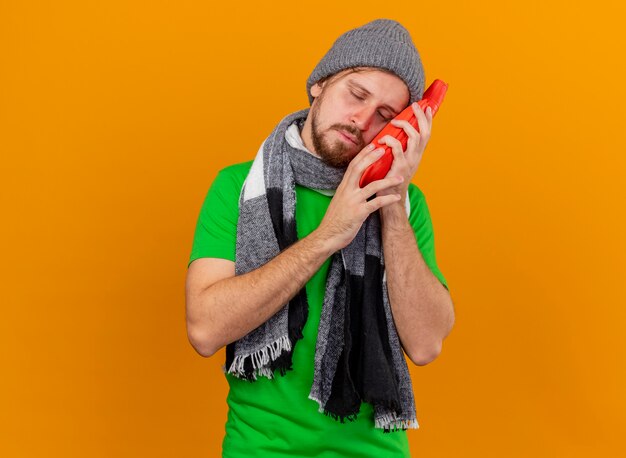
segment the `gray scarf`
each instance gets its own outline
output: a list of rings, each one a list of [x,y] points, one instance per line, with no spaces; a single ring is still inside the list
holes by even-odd
[[[381,238],[380,214],[376,211],[370,214],[351,243],[333,254],[328,273],[316,344],[314,380],[308,397],[319,404],[319,411],[336,419],[355,421],[361,402],[368,402],[374,405],[374,426],[386,432],[418,428],[410,375],[394,323],[388,297]],[[286,129],[293,123],[302,126],[309,112],[309,108],[285,116],[261,145],[243,185],[239,201],[235,267],[237,276],[260,267],[297,241],[295,214],[296,203],[295,184],[318,190],[336,190],[347,168],[334,168],[308,152],[291,146],[285,139]],[[273,380],[276,368],[283,377],[287,370],[292,370],[292,353],[308,316],[307,289],[303,287],[287,304],[268,320],[240,339],[227,345],[224,372],[253,383],[259,374]],[[407,196],[407,215],[410,210]]]

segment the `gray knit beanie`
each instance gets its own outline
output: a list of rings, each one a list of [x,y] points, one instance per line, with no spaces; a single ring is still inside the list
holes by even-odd
[[[307,80],[306,86],[310,104],[312,104],[314,99],[310,91],[311,87],[323,77],[331,75],[348,68],[364,66],[385,68],[392,71],[406,83],[410,92],[410,103],[421,99],[425,88],[425,75],[419,54],[408,31],[398,21],[387,19],[377,19],[359,27],[348,31],[342,34],[319,62]]]

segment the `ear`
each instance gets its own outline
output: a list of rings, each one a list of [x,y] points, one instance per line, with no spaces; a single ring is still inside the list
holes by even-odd
[[[316,82],[311,88],[310,91],[312,96],[316,98],[321,94],[322,90],[322,86],[318,85],[320,84]]]

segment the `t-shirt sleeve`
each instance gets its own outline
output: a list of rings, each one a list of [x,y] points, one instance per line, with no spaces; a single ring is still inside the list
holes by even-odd
[[[241,188],[233,175],[222,169],[218,173],[210,187],[203,202],[196,225],[190,258],[187,267],[196,259],[203,257],[220,258],[235,261],[237,223],[239,214],[238,203]]]
[[[414,231],[418,247],[426,264],[428,265],[432,273],[438,278],[445,288],[449,290],[447,281],[437,265],[435,251],[435,243],[433,227],[425,195],[416,187],[410,190],[412,197],[410,196],[411,207],[409,217],[409,221]]]

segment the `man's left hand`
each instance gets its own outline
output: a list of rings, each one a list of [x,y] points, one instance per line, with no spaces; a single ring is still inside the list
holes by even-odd
[[[397,139],[389,135],[383,136],[379,141],[380,144],[391,146],[394,157],[392,166],[385,177],[401,176],[405,179],[396,186],[386,188],[377,192],[377,196],[392,194],[400,194],[402,198],[400,201],[403,205],[408,191],[409,184],[416,172],[427,144],[430,137],[432,124],[432,112],[429,106],[424,113],[416,101],[411,105],[418,121],[419,133],[407,120],[391,120],[393,126],[403,127],[408,136],[406,151],[403,151],[401,142]]]

